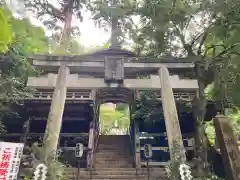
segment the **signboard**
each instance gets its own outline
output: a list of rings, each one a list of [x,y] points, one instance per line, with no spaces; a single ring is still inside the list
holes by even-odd
[[[112,83],[115,82],[115,83],[118,82],[118,83],[123,81],[124,77],[124,58],[120,56],[109,56],[105,57],[104,65],[105,67],[105,81]]]
[[[0,180],[17,180],[17,176],[19,169],[21,159],[24,145],[21,143],[14,143],[4,142],[0,142]]]
[[[84,145],[81,143],[77,143],[76,146],[75,153],[75,157],[79,157],[78,158],[82,157],[84,148]]]
[[[151,144],[145,144],[144,147],[144,156],[149,159],[150,158],[152,157],[152,148]]]

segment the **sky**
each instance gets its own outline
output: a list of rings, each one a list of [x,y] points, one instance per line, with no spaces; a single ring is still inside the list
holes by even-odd
[[[101,45],[105,43],[110,37],[110,32],[107,32],[103,30],[105,29],[100,29],[95,25],[93,20],[91,18],[91,13],[89,12],[83,12],[83,21],[81,22],[75,18],[73,18],[72,23],[74,25],[78,26],[81,33],[81,36],[76,38],[78,41],[86,47]],[[19,16],[21,14],[25,14],[25,16],[29,18],[33,25],[40,26],[44,28],[47,36],[48,35],[52,33],[46,29],[40,20],[36,18],[32,12],[25,12],[24,4],[23,4],[21,0],[6,0],[6,2],[9,7],[15,16]],[[57,0],[48,0],[53,4],[57,6],[58,3]]]
[[[89,12],[84,12],[83,15],[83,21],[81,22],[80,23],[78,19],[73,18],[72,24],[78,26],[81,33],[80,37],[77,37],[77,40],[86,47],[101,45],[105,43],[110,37],[110,32],[107,32],[103,30],[105,29],[100,29],[95,25],[93,20],[91,18],[91,13]],[[32,16],[32,15],[29,11],[28,15],[27,15],[33,24],[38,26],[42,26],[46,31],[45,31],[48,36],[51,32],[48,31],[43,25],[41,21]]]

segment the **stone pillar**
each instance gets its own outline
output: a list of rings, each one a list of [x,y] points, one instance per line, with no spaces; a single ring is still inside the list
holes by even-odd
[[[227,117],[222,115],[218,115],[214,120],[214,125],[216,133],[216,138],[220,147],[221,153],[222,154],[224,167],[227,180],[239,180],[240,178],[240,154],[237,143],[237,139],[235,135],[234,134],[233,130],[228,118]]]
[[[173,91],[171,85],[169,72],[167,68],[162,66],[159,70],[160,79],[161,87],[161,96],[164,115],[166,129],[167,133],[169,150],[171,159],[176,159],[176,157],[180,157],[181,162],[185,162],[186,160],[185,149],[183,143],[182,136],[179,123],[178,117],[175,100],[174,98]]]
[[[58,146],[58,142],[61,129],[62,122],[62,118],[64,110],[67,88],[67,77],[69,73],[69,68],[65,65],[61,65],[59,69],[53,96],[52,99],[50,110],[47,122],[46,130],[45,131],[43,143],[44,155],[44,160],[46,161],[48,157],[54,156]]]

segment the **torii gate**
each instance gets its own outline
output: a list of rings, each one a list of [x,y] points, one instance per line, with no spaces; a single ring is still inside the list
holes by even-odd
[[[66,96],[67,88],[88,89],[93,89],[108,92],[118,89],[138,90],[142,89],[157,90],[161,91],[161,96],[167,133],[171,159],[175,159],[177,155],[183,163],[186,159],[185,152],[183,144],[173,92],[173,89],[178,90],[189,90],[197,92],[198,88],[197,80],[185,79],[181,79],[175,76],[170,76],[169,70],[180,69],[191,72],[194,67],[194,63],[183,61],[185,63],[174,63],[174,61],[163,61],[160,63],[152,63],[130,62],[135,58],[128,54],[126,56],[126,51],[122,54],[118,54],[114,56],[110,52],[116,51],[112,49],[106,50],[91,54],[82,56],[47,56],[41,55],[32,57],[33,61],[33,65],[37,68],[54,71],[58,70],[58,74],[48,74],[48,76],[40,77],[30,77],[28,80],[28,86],[37,88],[38,87],[47,87],[45,88],[55,87],[48,119],[46,130],[54,128],[54,131],[47,131],[52,134],[47,134],[44,138],[45,155],[49,155],[56,150],[58,141],[57,141],[60,131],[62,122],[62,118]],[[131,78],[135,75],[144,71],[157,72],[159,75],[154,75],[149,79],[143,79]],[[82,73],[92,72],[92,76],[78,77],[77,72]],[[135,159],[137,167],[141,166],[139,162],[140,160],[140,153],[137,153]],[[113,93],[108,100],[115,100],[118,95]],[[127,95],[126,99],[130,99]],[[177,146],[179,149],[175,150]]]

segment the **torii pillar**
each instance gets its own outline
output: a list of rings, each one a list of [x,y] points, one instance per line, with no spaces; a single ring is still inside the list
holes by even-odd
[[[166,129],[167,133],[169,150],[170,154],[171,160],[180,160],[183,164],[186,160],[185,150],[184,148],[180,126],[178,118],[177,110],[172,88],[171,85],[169,72],[167,68],[165,67],[161,67],[158,71],[160,76],[161,90],[161,96],[164,115]]]
[[[49,116],[48,117],[47,124],[44,136],[43,144],[44,156],[44,161],[45,161],[49,158],[54,157],[57,149],[59,140],[60,132],[62,124],[62,118],[64,110],[65,103],[67,90],[67,77],[70,71],[68,67],[65,64],[61,65],[59,69],[53,96],[50,108]]]

